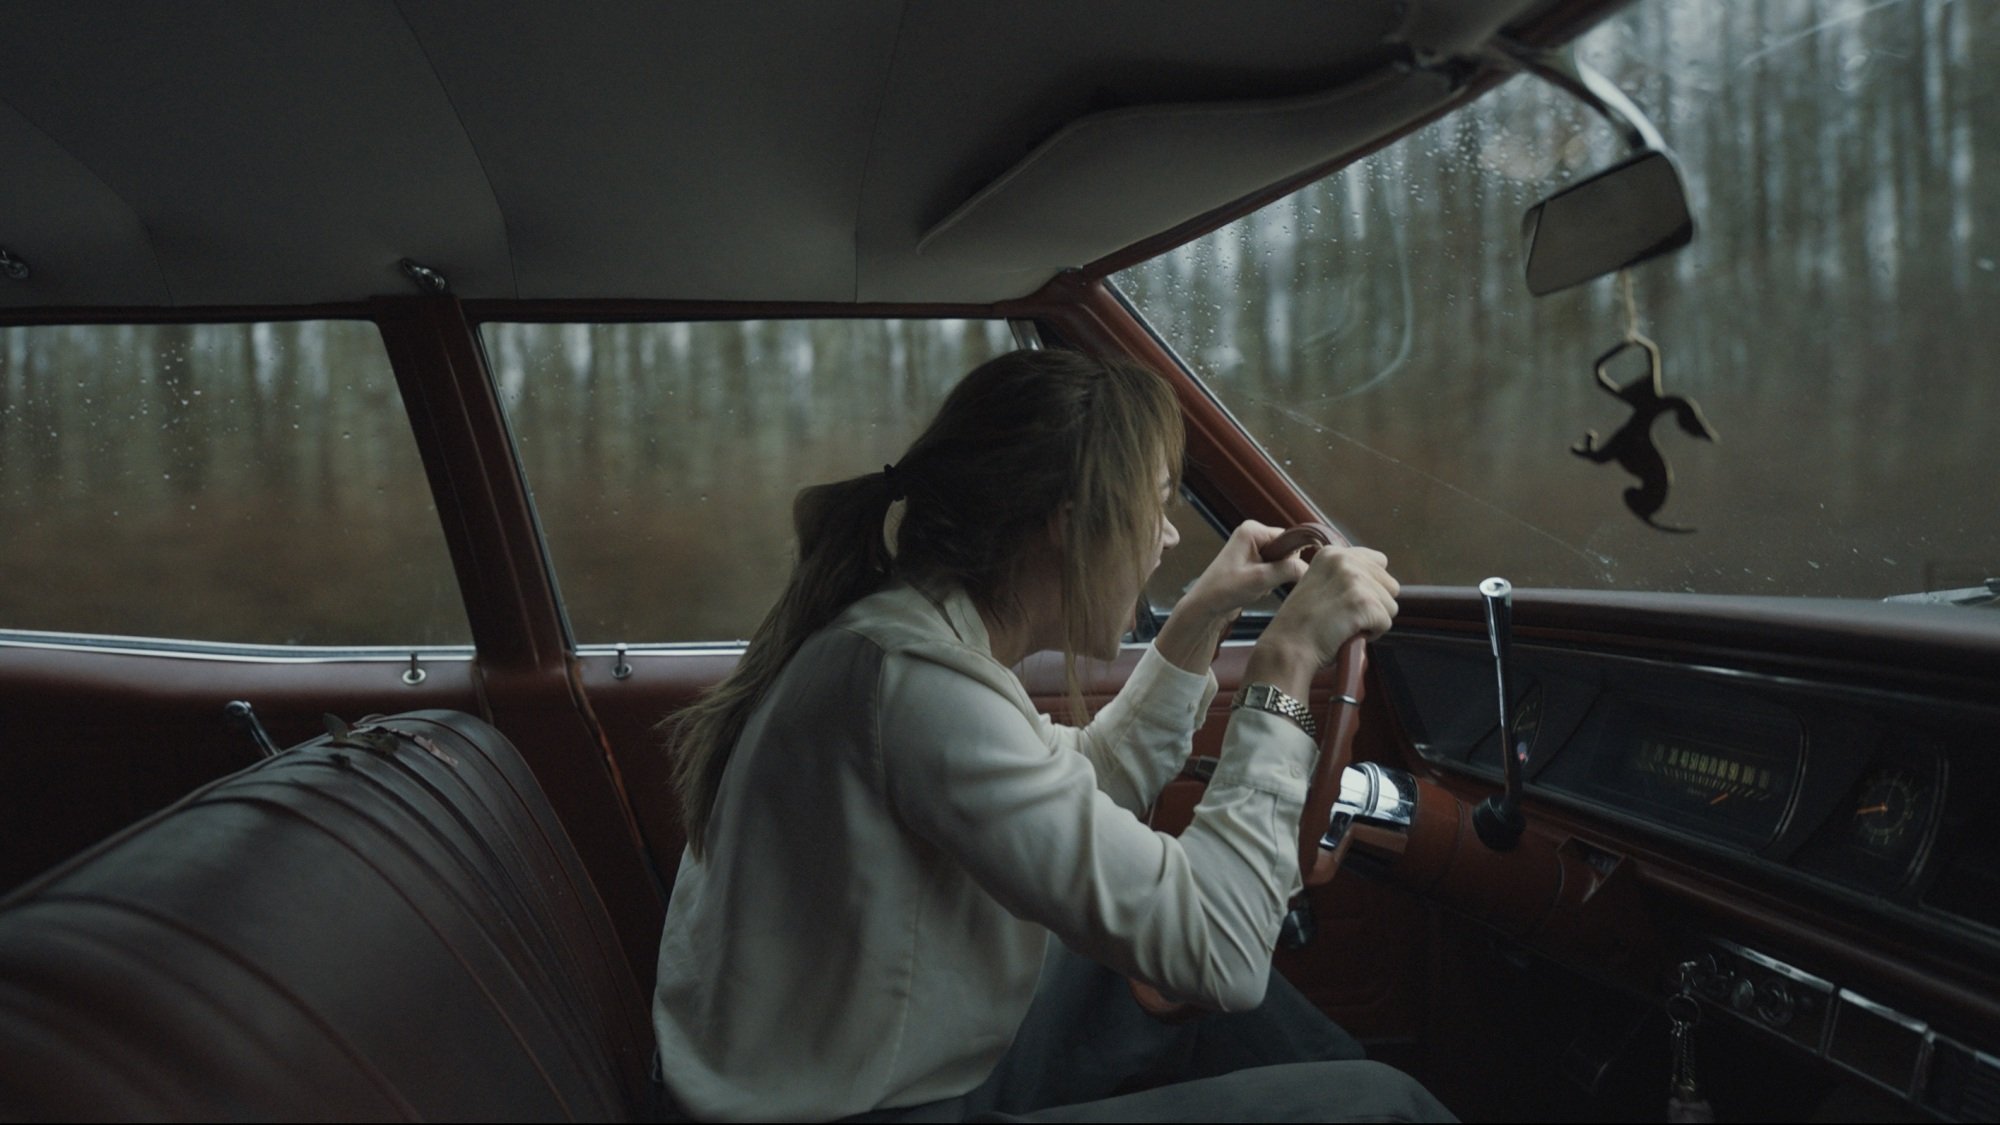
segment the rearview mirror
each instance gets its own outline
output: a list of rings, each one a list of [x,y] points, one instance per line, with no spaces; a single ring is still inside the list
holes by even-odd
[[[1670,153],[1651,148],[1533,205],[1523,219],[1527,288],[1538,298],[1684,247],[1692,240],[1694,226],[1680,172]]]

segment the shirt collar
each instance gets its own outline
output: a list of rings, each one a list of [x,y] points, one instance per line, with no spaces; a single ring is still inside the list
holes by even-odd
[[[974,601],[961,587],[955,584],[919,584],[912,582],[911,586],[937,609],[960,642],[991,657],[992,653],[990,635]]]

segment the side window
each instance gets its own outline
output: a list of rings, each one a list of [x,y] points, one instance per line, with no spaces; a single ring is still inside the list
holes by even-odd
[[[1164,555],[1158,568],[1146,583],[1143,596],[1157,616],[1169,613],[1189,585],[1195,580],[1221,547],[1222,537],[1208,522],[1204,516],[1183,497],[1177,497],[1167,510],[1167,515],[1180,535],[1180,543]]]
[[[735,641],[749,636],[782,589],[794,550],[789,512],[800,488],[875,470],[896,459],[967,369],[1015,346],[1005,321],[858,319],[628,324],[486,324],[483,342],[507,406],[575,637],[583,644]]]
[[[471,639],[450,561],[380,334],[366,321],[0,327],[0,576],[0,630],[132,636],[249,644],[336,646],[463,644]]]
[[[1222,549],[1227,535],[1214,527],[1202,510],[1183,496],[1169,506],[1168,515],[1181,537],[1179,545],[1164,556],[1159,567],[1146,584],[1144,595],[1156,618],[1163,618],[1170,613],[1186,590]],[[1280,603],[1276,594],[1265,597],[1247,607],[1246,612],[1251,615],[1274,613]]]
[[[1120,273],[1114,281],[1302,488],[1361,542],[1384,550],[1404,582],[1468,585],[1499,572],[1521,585],[1859,598],[1974,586],[2000,573],[2000,529],[1987,500],[2000,470],[1989,348],[2000,261],[2000,80],[1977,52],[2000,27],[2000,9],[1990,5],[1690,2],[1631,6],[1580,39],[1578,55],[1635,96],[1682,161],[1698,229],[1691,247],[1632,269],[1632,314],[1662,352],[1662,391],[1698,402],[1715,442],[1661,419],[1649,433],[1673,473],[1663,504],[1639,488],[1640,472],[1590,458],[1637,416],[1596,382],[1594,365],[1628,331],[1627,306],[1614,278],[1532,300],[1522,278],[1521,221],[1529,204],[1622,156],[1612,130],[1547,85],[1524,76],[1327,179],[1173,252]],[[1620,387],[1643,386],[1634,348],[1605,371]],[[1632,514],[1652,504],[1658,523],[1696,533],[1663,534]]]

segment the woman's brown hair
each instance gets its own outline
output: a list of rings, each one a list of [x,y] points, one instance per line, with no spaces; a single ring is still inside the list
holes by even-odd
[[[1061,536],[1061,603],[1071,703],[1081,713],[1075,658],[1116,633],[1130,606],[1108,604],[1107,591],[1134,588],[1149,561],[1163,518],[1158,490],[1161,467],[1177,478],[1184,442],[1182,421],[1170,390],[1159,377],[1134,363],[1057,350],[1023,350],[996,357],[972,371],[953,389],[936,416],[894,467],[800,491],[793,508],[798,553],[787,587],[755,632],[739,665],[700,700],[665,722],[674,755],[673,774],[691,852],[702,858],[708,822],[731,753],[752,712],[799,647],[852,603],[880,588],[893,573],[923,586],[958,585],[991,616],[1007,619],[1019,611],[1014,596],[1029,542],[1057,527]],[[884,527],[898,499],[905,501],[890,550]]]

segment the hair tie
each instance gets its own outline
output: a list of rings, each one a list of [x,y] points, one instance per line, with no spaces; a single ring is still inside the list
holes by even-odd
[[[907,495],[907,483],[902,472],[896,464],[884,464],[882,473],[891,502],[905,499]]]

